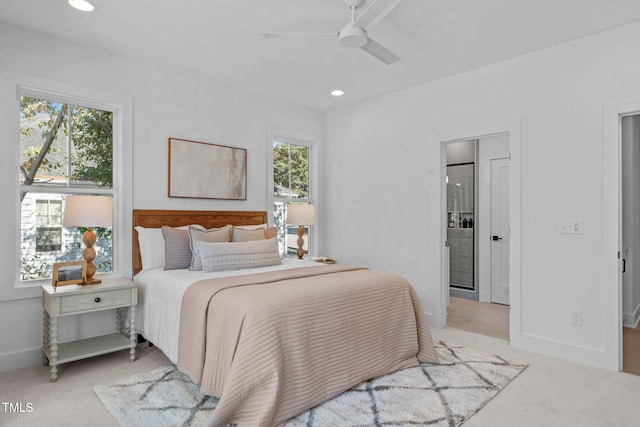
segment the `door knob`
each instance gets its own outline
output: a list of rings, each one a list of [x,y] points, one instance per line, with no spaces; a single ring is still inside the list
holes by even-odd
[[[502,240],[503,238],[496,235],[493,235],[492,238],[493,242],[494,241]]]

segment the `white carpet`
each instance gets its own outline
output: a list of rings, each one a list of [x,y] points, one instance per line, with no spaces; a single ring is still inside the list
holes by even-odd
[[[437,348],[440,364],[425,364],[365,382],[331,400],[311,409],[288,422],[286,426],[367,426],[390,425],[432,425],[453,426],[458,425],[475,413],[526,368],[527,364],[507,361],[498,356],[462,347],[451,346],[439,341]],[[108,385],[95,386],[94,390],[105,406],[122,426],[205,426],[218,399],[200,394],[196,385],[174,367],[169,365],[144,374],[135,375]]]

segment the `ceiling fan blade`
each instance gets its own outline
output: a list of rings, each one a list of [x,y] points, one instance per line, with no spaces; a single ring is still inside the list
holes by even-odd
[[[370,38],[369,37],[367,43],[360,48],[378,59],[388,65],[390,65],[401,60],[402,59],[381,45]]]
[[[362,14],[355,22],[356,25],[369,31],[390,13],[394,9],[404,0],[375,0]]]
[[[302,38],[333,37],[335,38],[337,34],[335,33],[292,33],[272,32],[262,33],[264,38]]]

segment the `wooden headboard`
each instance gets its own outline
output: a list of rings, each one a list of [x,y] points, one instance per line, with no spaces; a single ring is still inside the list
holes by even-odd
[[[136,274],[142,270],[142,265],[138,240],[138,234],[134,227],[139,226],[147,228],[159,228],[164,225],[175,227],[194,224],[198,224],[207,228],[222,227],[228,224],[237,225],[255,225],[262,224],[267,222],[267,211],[204,211],[182,210],[133,210],[133,228],[132,257],[133,273]]]

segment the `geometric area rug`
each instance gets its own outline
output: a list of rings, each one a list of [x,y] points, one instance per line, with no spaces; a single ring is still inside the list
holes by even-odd
[[[297,416],[286,423],[287,427],[411,425],[424,426],[458,426],[481,408],[526,368],[526,364],[506,360],[498,356],[441,342],[436,342],[439,364],[423,364],[364,382],[334,398]],[[217,398],[200,394],[199,387],[172,365],[168,365],[144,374],[135,375],[108,385],[95,386],[94,390],[105,406],[122,426],[138,427],[155,426],[205,426],[218,401]]]

